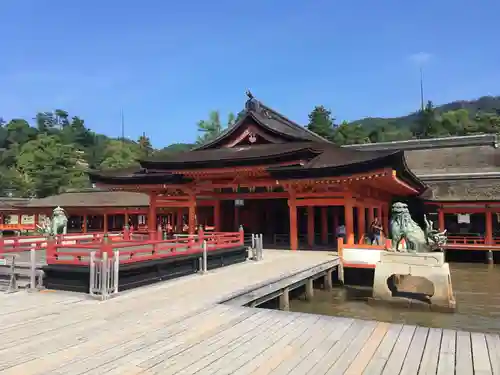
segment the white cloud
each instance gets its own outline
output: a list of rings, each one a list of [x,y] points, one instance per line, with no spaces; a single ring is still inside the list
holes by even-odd
[[[428,63],[433,57],[434,56],[430,53],[426,52],[417,52],[419,53],[412,54],[409,58],[412,62],[418,65],[423,65]]]

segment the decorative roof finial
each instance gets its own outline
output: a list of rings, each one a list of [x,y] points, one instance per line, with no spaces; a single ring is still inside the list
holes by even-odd
[[[250,90],[247,89],[246,91],[246,95],[247,95],[249,99],[254,99],[254,97]]]

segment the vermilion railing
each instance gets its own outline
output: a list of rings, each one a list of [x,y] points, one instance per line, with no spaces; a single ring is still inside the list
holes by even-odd
[[[447,237],[447,245],[458,244],[462,244],[481,245],[485,245],[485,237],[483,236],[458,235],[457,235],[451,235]]]
[[[32,249],[38,250],[45,249],[47,245],[47,238],[41,235],[37,236],[5,237],[0,238],[0,254],[21,252],[28,251]],[[73,234],[59,235],[54,238],[54,241],[61,244],[80,244],[99,243],[103,241],[103,239],[107,237],[111,241],[123,241],[123,232],[111,232],[106,234],[102,233]]]
[[[156,260],[181,255],[189,255],[203,252],[203,244],[206,240],[207,248],[207,252],[239,246],[244,246],[244,232],[214,232],[207,234],[199,230],[198,235],[185,238],[181,238],[166,240],[135,240],[131,239],[113,242],[107,241],[97,244],[78,244],[70,245],[58,244],[53,241],[47,242],[46,255],[47,264],[88,265],[90,260],[90,253],[95,251],[98,257],[105,252],[111,257],[115,251],[119,251],[120,264],[134,263],[136,262]]]

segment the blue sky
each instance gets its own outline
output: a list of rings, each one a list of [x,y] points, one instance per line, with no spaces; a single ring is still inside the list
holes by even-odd
[[[0,54],[0,115],[6,119],[17,117],[32,118],[36,112],[61,108],[84,118],[91,129],[113,136],[120,135],[120,110],[124,108],[127,137],[136,138],[144,131],[158,148],[175,142],[190,142],[196,138],[196,121],[207,117],[210,110],[218,109],[224,115],[231,111],[238,112],[244,105],[246,88],[250,88],[256,97],[299,123],[306,124],[308,112],[316,105],[322,104],[330,108],[339,120],[352,120],[369,116],[398,116],[414,110],[419,106],[418,64],[424,65],[427,98],[439,103],[500,93],[500,51],[498,47],[500,2],[493,0],[429,0],[413,1],[391,0],[251,0],[118,1],[17,0],[0,2]]]

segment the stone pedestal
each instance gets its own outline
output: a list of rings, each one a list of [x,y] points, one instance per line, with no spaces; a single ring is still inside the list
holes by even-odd
[[[431,304],[447,308],[454,309],[456,304],[452,288],[451,277],[448,263],[445,263],[443,253],[403,253],[385,252],[381,254],[381,260],[376,264],[373,289],[373,299],[382,300],[393,302],[395,298],[388,286],[387,281],[392,275],[415,276],[424,278],[432,282],[434,289],[434,293],[429,299]]]

